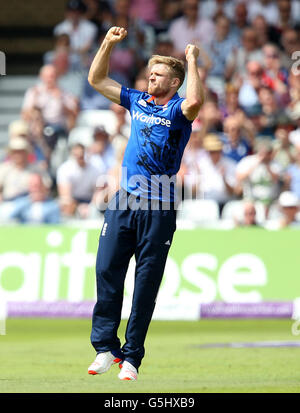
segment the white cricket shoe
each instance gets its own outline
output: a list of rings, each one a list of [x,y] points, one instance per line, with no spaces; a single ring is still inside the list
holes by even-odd
[[[136,368],[131,364],[125,360],[122,365],[122,367],[120,372],[118,375],[119,379],[122,380],[137,380],[138,373]]]
[[[119,363],[123,360],[122,359],[114,356],[110,351],[107,352],[99,353],[96,357],[95,361],[89,366],[88,370],[88,374],[94,375],[99,374],[101,374],[107,372],[113,364]]]

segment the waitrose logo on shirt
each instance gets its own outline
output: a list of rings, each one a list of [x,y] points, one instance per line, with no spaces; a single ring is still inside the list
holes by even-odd
[[[133,120],[138,120],[145,123],[165,126],[170,127],[171,125],[171,121],[166,119],[167,118],[156,117],[152,114],[149,116],[143,113],[139,112],[133,110],[132,117]]]

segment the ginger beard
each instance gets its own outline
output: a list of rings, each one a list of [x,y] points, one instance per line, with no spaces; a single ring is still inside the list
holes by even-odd
[[[171,71],[166,64],[156,64],[151,67],[150,72],[148,83],[148,94],[158,97],[164,96],[169,93],[172,86],[174,87],[174,83],[175,79],[172,75]]]

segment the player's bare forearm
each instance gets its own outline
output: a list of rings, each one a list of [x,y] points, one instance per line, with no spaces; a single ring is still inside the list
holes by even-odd
[[[199,74],[197,64],[197,59],[199,54],[199,50],[196,46],[192,45],[188,45],[186,49],[187,71],[187,81],[186,98],[182,105],[182,109],[185,116],[190,120],[194,120],[197,116],[200,109],[204,101],[204,91],[202,83]]]
[[[109,68],[109,63],[110,57],[114,44],[110,43],[105,39],[104,39],[97,53],[94,58],[89,71],[88,80],[92,85],[100,82],[108,76]]]
[[[109,69],[109,64],[111,53],[115,44],[121,41],[126,37],[127,33],[125,29],[118,27],[112,27],[107,33],[91,65],[88,77],[88,80],[92,87],[93,87],[107,98],[116,103],[120,103],[120,99],[121,85],[108,77]]]

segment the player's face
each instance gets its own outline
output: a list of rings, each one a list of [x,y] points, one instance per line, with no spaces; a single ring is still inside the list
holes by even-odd
[[[156,97],[163,96],[169,92],[172,82],[172,77],[169,70],[168,66],[164,64],[156,64],[151,67],[149,79],[148,84],[148,93]]]

